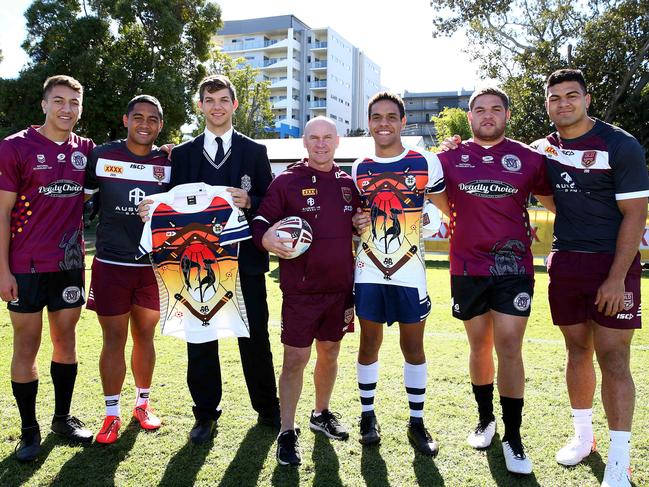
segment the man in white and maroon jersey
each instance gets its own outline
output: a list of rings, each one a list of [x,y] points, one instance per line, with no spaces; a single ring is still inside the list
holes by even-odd
[[[143,429],[152,430],[159,428],[162,422],[151,412],[149,405],[150,389],[155,362],[154,333],[160,316],[158,285],[150,262],[137,261],[138,247],[144,224],[136,214],[137,206],[146,196],[167,191],[171,170],[167,154],[153,145],[163,127],[163,112],[160,102],[150,95],[138,95],[128,102],[123,120],[128,138],[107,143],[95,148],[89,156],[85,189],[87,195],[97,193],[101,207],[87,308],[96,312],[103,332],[103,343],[99,365],[104,397],[106,417],[96,439],[97,443],[108,444],[117,441],[121,424],[120,407],[120,396],[126,372],[124,352],[130,325],[133,342],[131,365],[136,387],[136,397],[133,415]]]
[[[450,260],[452,311],[454,317],[463,320],[470,347],[469,370],[479,414],[479,423],[467,440],[473,448],[488,448],[497,429],[493,411],[494,367],[493,352],[494,346],[498,357],[498,385],[505,429],[502,444],[507,470],[525,475],[532,472],[532,463],[525,453],[520,432],[522,417],[525,377],[522,354],[522,342],[531,307],[534,285],[534,274],[531,247],[531,231],[527,209],[530,194],[534,194],[548,207],[552,208],[552,191],[547,177],[544,157],[526,145],[505,137],[506,124],[510,117],[509,99],[505,92],[493,86],[475,91],[470,99],[468,116],[473,136],[456,149],[439,154],[444,173],[450,210]]]
[[[556,460],[563,465],[576,465],[596,449],[592,426],[592,406],[596,383],[593,354],[596,353],[602,377],[602,401],[608,421],[610,444],[603,486],[630,486],[630,437],[635,398],[635,390],[629,363],[631,341],[635,330],[641,327],[640,283],[641,271],[638,249],[646,223],[649,182],[643,148],[633,136],[621,129],[591,117],[587,113],[591,100],[581,70],[563,69],[550,74],[546,83],[546,110],[557,131],[533,145],[548,158],[548,173],[553,184],[557,213],[554,229],[553,250],[548,260],[549,298],[553,322],[562,330],[567,350],[566,380],[576,435],[557,453]]]
[[[0,297],[7,302],[13,329],[13,354],[11,368],[12,389],[21,416],[22,430],[21,440],[16,450],[17,460],[33,461],[40,451],[40,430],[36,418],[35,407],[38,384],[36,357],[40,344],[42,328],[42,309],[47,306],[53,349],[51,371],[55,394],[55,409],[51,430],[75,442],[88,443],[92,441],[92,435],[77,418],[68,414],[77,373],[76,339],[75,330],[84,300],[84,254],[82,228],[83,189],[87,156],[94,146],[92,140],[80,137],[72,131],[82,112],[83,88],[77,80],[68,76],[59,75],[48,78],[44,85],[42,107],[46,122],[41,126],[32,126],[3,140],[0,144]]]

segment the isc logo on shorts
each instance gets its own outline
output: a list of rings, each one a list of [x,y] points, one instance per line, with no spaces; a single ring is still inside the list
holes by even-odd
[[[634,314],[632,313],[624,314],[626,313],[620,313],[616,315],[617,320],[618,319],[625,320],[630,320],[634,318]]]
[[[531,298],[529,294],[525,292],[521,292],[514,298],[513,303],[515,309],[521,312],[526,311],[530,308],[531,302]]]

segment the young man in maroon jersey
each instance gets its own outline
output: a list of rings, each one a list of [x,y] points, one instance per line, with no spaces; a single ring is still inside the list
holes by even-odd
[[[47,306],[53,349],[50,369],[55,393],[55,410],[51,428],[53,432],[77,442],[88,443],[92,441],[92,435],[77,418],[69,414],[77,370],[76,341],[75,329],[84,300],[84,258],[82,228],[83,189],[87,156],[94,145],[91,140],[77,136],[72,131],[82,112],[83,88],[75,78],[60,75],[48,78],[44,85],[42,107],[46,122],[41,126],[32,126],[3,140],[0,144],[0,297],[7,302],[13,329],[13,354],[11,368],[12,389],[20,412],[22,427],[21,440],[16,450],[17,460],[33,461],[40,451],[41,436],[35,410],[38,381],[36,358],[41,341],[43,308]]]
[[[352,179],[335,164],[334,155],[339,139],[334,121],[325,117],[317,117],[306,123],[303,140],[309,157],[289,168],[271,183],[253,222],[253,238],[256,245],[280,257],[280,285],[283,294],[281,339],[284,346],[283,366],[279,381],[281,428],[278,436],[277,459],[281,465],[297,465],[302,462],[295,425],[295,412],[302,388],[304,369],[309,361],[313,341],[316,341],[317,359],[314,372],[315,396],[315,407],[311,415],[309,425],[312,430],[322,432],[330,438],[344,440],[348,438],[348,430],[338,422],[339,415],[328,410],[337,372],[337,360],[343,335],[353,326],[353,290],[352,217],[361,203]],[[278,238],[276,229],[281,219],[288,216],[300,216],[312,226],[313,241],[306,254],[291,259],[293,251],[284,244],[291,240]]]
[[[92,266],[92,275],[87,308],[96,312],[103,332],[103,342],[99,366],[104,395],[106,417],[96,439],[98,443],[109,444],[117,441],[121,424],[120,407],[120,395],[126,372],[124,352],[130,326],[133,343],[131,365],[136,387],[136,397],[133,415],[143,429],[152,430],[159,428],[162,422],[149,409],[149,396],[156,355],[153,340],[159,317],[158,285],[151,264],[136,259],[144,222],[136,215],[137,206],[146,196],[166,191],[170,178],[170,163],[166,154],[153,145],[163,127],[163,112],[160,102],[150,95],[138,95],[128,103],[123,121],[127,131],[127,138],[102,145],[92,151],[87,165],[86,194],[98,194],[101,210],[96,242],[96,253]]]
[[[557,131],[533,144],[548,160],[548,173],[553,183],[557,211],[552,252],[548,260],[549,288],[548,292],[553,322],[561,328],[567,349],[566,384],[571,405],[575,433],[570,442],[557,452],[557,463],[569,466],[579,463],[595,449],[592,421],[592,407],[596,384],[593,356],[596,355],[602,377],[601,394],[610,434],[608,457],[602,487],[630,487],[630,439],[635,400],[635,389],[630,367],[630,346],[635,329],[641,328],[640,278],[641,270],[638,248],[646,222],[649,181],[643,148],[633,136],[617,127],[588,116],[591,99],[581,70],[563,69],[550,74],[546,83],[546,110]]]
[[[525,453],[520,434],[525,378],[522,355],[522,341],[531,306],[534,283],[529,218],[526,208],[530,193],[534,193],[547,207],[552,208],[551,188],[546,175],[544,158],[528,146],[505,137],[506,124],[510,116],[508,96],[498,88],[484,88],[473,93],[469,103],[468,117],[474,137],[454,150],[438,154],[443,166],[450,208],[450,260],[452,311],[456,318],[463,320],[470,347],[469,370],[479,414],[479,423],[467,440],[473,448],[488,448],[497,429],[493,412],[494,346],[498,357],[498,385],[505,429],[502,443],[507,469],[513,473],[530,474],[533,466]]]

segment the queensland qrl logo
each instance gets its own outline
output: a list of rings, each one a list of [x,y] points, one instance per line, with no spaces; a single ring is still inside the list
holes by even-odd
[[[521,292],[514,298],[513,303],[515,309],[521,312],[526,311],[530,308],[531,302],[531,298],[529,294],[525,292]]]
[[[558,157],[558,153],[556,149],[552,146],[547,146],[545,149],[546,154],[550,155],[551,156]]]
[[[76,151],[72,153],[71,158],[71,162],[75,169],[80,170],[81,170],[85,169],[87,162],[87,158],[82,152]]]
[[[345,310],[344,315],[344,321],[347,325],[348,324],[352,323],[354,319],[354,308],[349,308]]]
[[[165,176],[165,172],[164,167],[160,166],[153,166],[152,171],[153,169],[153,176],[157,181],[161,181],[164,180]]]
[[[483,198],[503,198],[517,193],[518,189],[511,185],[505,182],[492,180],[476,180],[465,183],[459,183],[458,188],[462,191],[471,195]]]
[[[624,292],[623,298],[623,302],[624,310],[627,311],[632,309],[634,305],[633,293],[631,292]]]
[[[71,304],[78,302],[81,296],[81,291],[79,287],[75,286],[69,286],[64,289],[62,293],[62,298],[66,303]]]
[[[351,188],[347,187],[341,187],[341,191],[343,199],[349,204],[352,200],[352,193]]]
[[[506,170],[514,172],[520,171],[522,164],[520,159],[516,155],[510,154],[506,154],[508,155],[503,156],[501,160],[501,164]]]
[[[582,155],[581,164],[585,167],[591,167],[596,162],[597,152],[595,151],[585,151]]]
[[[53,182],[46,186],[40,186],[38,190],[39,194],[42,194],[46,196],[59,198],[79,196],[83,188],[81,184],[71,180],[59,180]]]

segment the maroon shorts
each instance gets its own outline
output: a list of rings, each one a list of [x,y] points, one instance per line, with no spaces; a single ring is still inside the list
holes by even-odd
[[[295,347],[310,347],[315,339],[319,341],[329,341],[336,342],[341,340],[346,332],[353,332],[354,320],[353,295],[351,291],[347,293],[338,293],[295,295],[285,295],[283,299],[282,310],[281,340],[283,344]]]
[[[640,291],[641,267],[638,253],[632,263],[625,279],[624,309],[615,316],[606,316],[598,311],[595,302],[597,290],[607,277],[614,258],[614,254],[559,251],[551,253],[548,259],[549,288],[548,292],[553,324],[561,326],[583,323],[590,319],[607,328],[624,329],[634,329],[641,328],[641,312]]]
[[[151,266],[130,266],[106,263],[100,261],[95,258],[92,264],[91,282],[87,302],[87,308],[92,310],[101,316],[114,316],[129,312],[133,304],[149,309],[159,311],[159,304],[158,287],[154,272]]]

